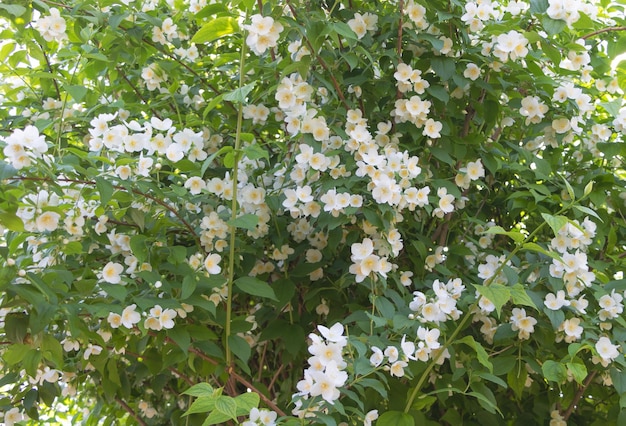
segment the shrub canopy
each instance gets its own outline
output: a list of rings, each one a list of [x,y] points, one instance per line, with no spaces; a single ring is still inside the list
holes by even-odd
[[[625,298],[626,178],[626,68],[617,56],[626,51],[625,5],[607,0],[454,1],[199,0],[15,0],[0,4],[0,241],[0,404],[5,424],[239,424],[375,424],[379,425],[620,424],[626,423]]]

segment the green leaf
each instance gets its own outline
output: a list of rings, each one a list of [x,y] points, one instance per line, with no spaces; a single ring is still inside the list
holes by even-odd
[[[214,19],[203,25],[193,37],[191,41],[193,43],[208,43],[220,38],[234,33],[239,31],[239,26],[236,19],[232,17],[219,17]]]
[[[28,352],[32,349],[30,345],[22,344],[12,344],[2,353],[2,357],[8,365],[14,365],[22,361]]]
[[[252,144],[245,147],[243,151],[244,156],[249,159],[254,160],[258,159],[263,158],[269,161],[270,160],[268,152],[259,145],[257,144]]]
[[[65,88],[65,90],[69,93],[76,103],[77,102],[81,102],[87,93],[88,91],[87,87],[79,85],[67,85],[63,87]]]
[[[221,395],[215,402],[215,409],[220,412],[232,419],[236,421],[237,415],[237,404],[233,398],[229,396]]]
[[[24,232],[24,224],[22,220],[14,213],[6,211],[0,210],[0,224],[8,229],[8,230],[16,232]]]
[[[193,294],[197,287],[198,282],[195,276],[191,275],[187,275],[183,280],[181,288],[181,293],[180,297],[183,301],[188,298]]]
[[[237,415],[240,416],[244,415],[248,415],[253,408],[258,408],[260,401],[260,396],[255,392],[249,392],[236,396],[235,400],[237,408]]]
[[[209,168],[214,159],[219,156],[226,153],[231,152],[235,149],[231,146],[225,146],[221,148],[216,152],[212,154],[204,161],[202,166],[200,175],[203,176],[208,168]]]
[[[215,410],[211,412],[210,412],[206,419],[205,420],[202,424],[202,426],[208,426],[218,424],[224,424],[230,420],[231,420],[231,417],[221,412]]]
[[[519,230],[511,231],[505,231],[502,227],[498,226],[494,226],[489,228],[483,233],[488,234],[493,234],[504,235],[508,236],[516,242],[520,243],[524,241],[526,237]]]
[[[147,237],[141,234],[137,234],[132,236],[129,243],[131,248],[132,253],[137,259],[139,263],[143,263],[147,260],[149,251],[147,242]]]
[[[563,181],[566,187],[566,189],[570,198],[572,201],[575,200],[575,194],[573,189],[571,185],[564,176],[560,175],[559,175]]]
[[[551,310],[546,307],[542,310],[550,320],[553,327],[556,331],[558,329],[565,319],[564,311],[560,310]]]
[[[443,87],[438,85],[434,85],[427,88],[426,90],[428,94],[440,100],[445,103],[448,103],[450,98],[448,92]]]
[[[414,426],[414,422],[413,418],[409,414],[399,411],[387,411],[380,416],[376,422],[376,426]]]
[[[264,281],[262,281],[255,277],[245,276],[241,277],[234,281],[235,286],[245,293],[249,294],[249,295],[262,297],[277,301],[278,301],[274,292],[274,291],[270,285]]]
[[[222,12],[227,12],[228,8],[223,4],[215,3],[217,4],[212,4],[208,5],[198,12],[195,14],[196,19],[202,19],[215,14]]]
[[[431,66],[433,70],[439,76],[442,81],[448,81],[455,73],[455,65],[456,63],[454,59],[445,57],[446,58],[436,57],[431,60]]]
[[[611,368],[610,373],[611,378],[614,386],[616,390],[619,394],[626,394],[626,371],[620,371],[615,368]]]
[[[228,337],[230,349],[235,356],[236,356],[245,364],[247,363],[250,357],[251,353],[251,349],[249,343],[244,339],[236,335],[232,335]]]
[[[248,95],[253,89],[257,82],[254,81],[232,91],[224,94],[223,99],[229,101],[236,103],[245,103]]]
[[[580,363],[569,362],[571,363],[566,363],[567,369],[570,371],[576,382],[582,385],[587,377],[587,369],[585,365]]]
[[[545,249],[539,245],[535,243],[525,243],[522,247],[527,250],[529,250],[541,253],[554,259],[560,261],[562,261],[562,257],[556,252],[549,251]]]
[[[253,231],[256,227],[259,221],[259,217],[254,214],[245,214],[238,217],[233,220],[228,220],[227,224],[236,228],[241,228]]]
[[[454,159],[450,156],[449,151],[448,149],[444,149],[439,147],[432,146],[430,149],[434,157],[450,165],[452,165],[456,163]]]
[[[474,284],[474,286],[478,292],[480,294],[485,297],[493,303],[497,312],[498,316],[500,316],[502,307],[508,302],[511,297],[510,288],[498,283],[494,283],[488,286]]]
[[[420,397],[416,398],[411,408],[416,411],[426,411],[431,407],[433,403],[437,401],[437,397],[436,397],[432,395],[421,395]]]
[[[547,17],[549,16],[544,16],[541,21],[546,32],[551,36],[560,33],[567,25],[565,21],[561,20],[557,20]]]
[[[530,0],[530,9],[533,14],[541,14],[545,12],[548,9],[549,5],[548,0]]]
[[[110,296],[120,301],[120,302],[124,302],[127,294],[127,291],[125,287],[119,284],[99,283],[99,286]]]
[[[210,396],[201,396],[193,402],[187,411],[182,416],[187,416],[191,414],[200,413],[207,413],[213,411],[215,408],[215,401],[217,397],[212,395]]]
[[[18,175],[18,171],[12,166],[6,162],[2,161],[1,163],[0,161],[0,181],[7,179],[14,176]]]
[[[492,413],[497,412],[502,415],[502,414],[495,402],[483,393],[473,391],[466,394],[474,397],[479,400],[480,405],[488,411]],[[491,396],[493,397],[493,393]]]
[[[596,218],[602,222],[604,222],[601,218],[595,211],[590,208],[585,206],[575,205],[574,204],[574,208],[588,215],[592,216]]]
[[[556,216],[545,213],[541,214],[545,221],[552,229],[555,235],[559,234],[557,233],[570,221],[567,217],[560,215],[556,215]]]
[[[333,30],[338,34],[349,40],[357,40],[358,38],[356,34],[346,23],[342,22],[335,22],[331,24]]]
[[[510,387],[514,392],[517,399],[520,400],[524,389],[528,373],[525,367],[522,363],[518,361],[514,368],[510,369],[507,374],[507,382]]]
[[[542,366],[542,372],[544,376],[547,380],[552,381],[558,383],[563,383],[567,378],[567,370],[566,366],[558,362],[551,360],[546,360]]]
[[[110,358],[107,363],[107,368],[106,366],[107,374],[107,378],[114,384],[120,387],[121,387],[121,383],[116,359],[114,358]]]
[[[221,94],[215,97],[208,103],[203,112],[203,119],[207,117],[210,111],[211,111],[219,104],[224,101],[223,100],[224,94]],[[226,148],[225,146],[221,149]]]
[[[201,396],[211,397],[214,395],[215,389],[208,383],[198,383],[183,392],[183,394],[192,396],[197,397],[203,397]]]
[[[0,4],[0,8],[5,10],[15,17],[18,17],[24,14],[27,10],[25,7],[17,4]]]
[[[42,340],[40,349],[44,358],[52,362],[57,369],[62,369],[64,365],[63,358],[64,351],[62,346],[57,339],[50,335],[44,335]]]
[[[476,351],[477,359],[481,365],[485,366],[490,372],[493,372],[493,366],[489,359],[488,355],[484,348],[479,343],[474,340],[473,336],[468,335],[461,339],[458,339],[457,342],[465,344],[469,346]]]
[[[228,168],[234,168],[235,164],[235,155],[236,155],[235,151],[230,150],[232,151],[227,152],[223,160],[223,165]]]
[[[96,188],[97,188],[100,194],[100,202],[102,206],[106,206],[110,200],[115,190],[112,184],[108,182],[108,181],[101,177],[96,177],[95,180],[96,184]]]
[[[168,337],[172,339],[183,351],[186,355],[188,352],[188,350],[191,343],[191,339],[189,333],[186,329],[181,326],[178,326],[171,329],[167,332]]]
[[[514,304],[528,306],[537,309],[536,305],[528,295],[523,285],[518,283],[513,286],[510,290],[512,300]]]
[[[7,338],[10,342],[15,343],[23,343],[24,339],[28,332],[28,314],[21,312],[14,312],[6,314],[4,321],[4,330]]]
[[[82,245],[81,242],[77,241],[71,241],[64,245],[63,250],[63,252],[67,255],[75,255],[84,253],[84,250]]]

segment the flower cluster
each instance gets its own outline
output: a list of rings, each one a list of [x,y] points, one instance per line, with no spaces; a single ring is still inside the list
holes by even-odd
[[[59,10],[55,8],[49,8],[49,15],[41,17],[36,21],[34,23],[34,28],[38,30],[42,37],[48,42],[55,41],[60,43],[68,38],[66,32],[66,21],[60,14]]]
[[[534,317],[527,315],[525,308],[515,308],[512,310],[512,314],[510,318],[511,327],[513,331],[518,331],[518,338],[521,340],[526,340],[530,338],[530,334],[534,333],[534,327],[537,323],[537,321]]]
[[[273,411],[265,409],[259,409],[255,407],[250,410],[249,419],[243,422],[241,426],[276,426],[277,413]]]
[[[409,303],[409,308],[414,312],[413,317],[419,321],[439,324],[451,319],[455,320],[459,319],[462,312],[458,309],[456,305],[462,294],[465,288],[460,278],[450,280],[445,284],[436,279],[433,283],[432,288],[434,295],[429,297],[424,293],[420,291],[413,292],[413,300]]]
[[[34,125],[29,125],[22,129],[16,129],[8,136],[0,139],[6,143],[3,152],[9,163],[18,170],[30,166],[33,159],[41,159],[48,150],[48,146],[45,139],[45,136],[40,134],[38,129]]]
[[[145,329],[158,331],[162,329],[170,329],[174,327],[174,319],[180,314],[183,319],[188,312],[193,311],[193,306],[182,303],[182,307],[177,310],[171,309],[163,309],[160,305],[156,305],[148,311],[150,313],[144,313],[145,319],[143,325]],[[136,304],[132,304],[124,308],[121,315],[113,312],[108,315],[107,320],[111,328],[119,328],[123,326],[127,329],[133,329],[141,320],[142,315],[136,310]]]
[[[270,16],[263,16],[258,14],[251,17],[251,23],[242,27],[249,32],[245,42],[256,55],[261,55],[265,53],[267,49],[272,48],[276,46],[281,33],[284,27]]]
[[[377,273],[386,278],[388,272],[390,272],[392,268],[392,264],[388,261],[387,257],[381,257],[375,254],[374,253],[374,243],[370,238],[366,238],[360,243],[354,243],[351,247],[351,257],[352,263],[349,268],[349,272],[355,275],[355,282],[361,282],[372,273]]]
[[[339,388],[345,385],[349,375],[344,370],[347,365],[343,358],[342,353],[348,342],[344,335],[344,327],[339,322],[329,328],[320,325],[317,327],[322,337],[314,333],[308,334],[311,344],[307,350],[313,356],[308,359],[309,367],[304,370],[304,379],[297,383],[298,393],[293,396],[302,397],[296,400],[296,407],[293,411],[294,415],[307,416],[313,408],[306,402],[309,397],[315,398],[319,396],[329,404],[333,404],[340,396]]]
[[[354,17],[347,22],[347,24],[355,33],[360,40],[366,35],[368,31],[373,32],[377,30],[378,16],[374,14],[370,13],[366,13],[362,14],[358,13],[355,13]]]

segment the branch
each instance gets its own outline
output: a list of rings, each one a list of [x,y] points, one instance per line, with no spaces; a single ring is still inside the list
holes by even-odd
[[[37,43],[41,49],[47,65],[49,71],[51,75],[54,75],[50,60],[49,59],[47,54],[42,45],[37,42]],[[54,85],[57,96],[60,101],[61,99],[61,94],[59,86],[57,80],[53,77],[52,76],[52,81]]]
[[[306,35],[303,34],[303,37],[307,44],[312,55],[314,55],[317,60],[322,67],[328,74],[334,87],[338,97],[343,105],[347,110],[351,109],[345,98],[345,97],[334,75],[331,71],[329,67],[320,55],[319,55]],[[297,21],[297,14],[295,9],[289,0],[287,0],[286,3],[290,10],[295,20]]]
[[[123,407],[125,411],[126,411],[136,420],[139,425],[143,426],[147,426],[147,422],[146,424],[129,405],[125,402],[119,398],[115,397],[115,401]]]
[[[569,406],[563,415],[563,418],[566,422],[575,409],[577,404],[582,397],[588,387],[597,374],[597,370],[595,370],[588,374],[584,382],[579,389],[573,399]]]
[[[141,93],[133,83],[131,82],[123,71],[123,70],[118,67],[116,67],[116,69],[120,74],[123,80],[125,80],[127,83],[135,93],[137,96],[143,103],[144,104],[149,107],[153,114],[157,117],[157,118],[162,119],[162,118],[153,108],[148,106],[147,100],[143,97]]]
[[[272,401],[254,386],[254,385],[244,378],[231,368],[228,371],[229,375],[237,381],[259,395],[260,399],[270,408],[281,416],[286,416],[286,413],[283,411]],[[218,361],[214,360],[205,354],[201,351],[197,349],[190,347],[188,350],[196,355],[202,359],[214,365],[219,365],[220,363]]]
[[[403,16],[404,0],[399,0],[399,8],[400,14],[398,26],[397,40],[397,44],[396,48],[399,61],[402,61],[402,48],[403,26]],[[402,97],[402,93],[398,87],[396,94],[396,99],[398,100]]]
[[[163,207],[173,214],[194,237],[199,247],[202,247],[199,237],[196,233],[194,228],[181,216],[179,211],[162,200],[158,198],[143,192],[136,189],[129,189],[120,185],[114,185],[113,188],[124,191],[129,191],[135,194],[149,199]],[[92,181],[66,178],[58,178],[54,180],[50,178],[24,177],[11,177],[6,180],[21,181],[33,181],[50,183],[63,182],[73,183],[96,186],[96,182]]]
[[[583,36],[581,38],[585,40],[589,38],[593,37],[597,35],[609,32],[618,31],[626,31],[626,26],[615,26],[613,27],[609,27],[598,30]]]

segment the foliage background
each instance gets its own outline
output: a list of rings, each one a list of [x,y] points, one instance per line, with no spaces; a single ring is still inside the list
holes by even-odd
[[[83,424],[195,424],[262,422],[257,406],[276,411],[280,423],[376,424],[624,424],[626,394],[623,256],[625,233],[624,147],[626,67],[611,61],[626,50],[624,4],[604,0],[566,2],[348,1],[62,1],[1,3],[0,68],[0,140],[4,161],[0,161],[0,317],[2,369],[0,406],[6,422]],[[307,373],[317,369],[309,357],[322,347],[328,358],[314,384],[331,375],[330,360],[337,368],[327,394],[302,390]],[[339,337],[320,327],[343,323]]]

